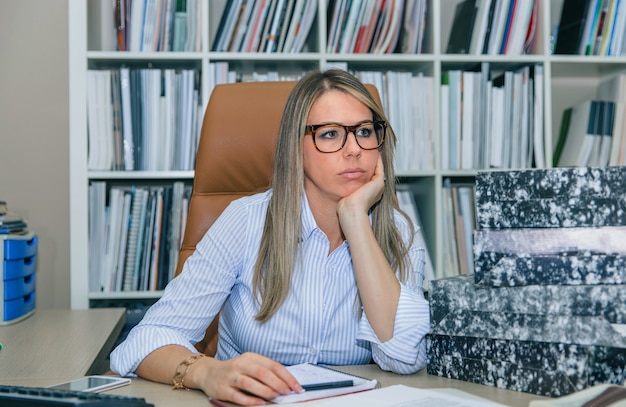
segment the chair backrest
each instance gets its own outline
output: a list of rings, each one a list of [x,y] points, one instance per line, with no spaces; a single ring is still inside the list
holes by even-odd
[[[220,214],[232,200],[264,190],[269,187],[273,169],[274,156],[280,122],[287,99],[296,82],[251,82],[217,85],[213,90],[204,115],[195,166],[195,173],[186,226],[175,275],[180,273],[185,260],[192,254],[198,242]],[[213,357],[217,350],[217,316],[209,327],[204,339],[196,345],[199,351]],[[366,86],[380,106],[379,94],[373,85]]]

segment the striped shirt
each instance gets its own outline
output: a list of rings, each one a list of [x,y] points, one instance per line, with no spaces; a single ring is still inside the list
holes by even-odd
[[[233,201],[207,232],[185,264],[182,273],[168,284],[162,296],[147,312],[143,319],[111,354],[111,369],[123,376],[131,375],[146,356],[157,348],[171,344],[181,345],[196,353],[193,345],[201,340],[209,323],[220,311],[218,350],[215,358],[226,360],[247,352],[256,352],[286,365],[308,362],[316,364],[339,365],[364,364],[373,359],[382,369],[405,374],[413,373],[425,366],[426,360],[425,336],[429,329],[429,307],[422,290],[424,258],[424,248],[414,245],[410,250],[411,263],[415,266],[407,282],[402,284],[392,339],[381,344],[371,327],[364,312],[357,312],[357,287],[347,241],[329,254],[330,242],[316,224],[306,198],[303,199],[301,249],[297,258],[290,292],[283,304],[268,322],[262,324],[254,319],[260,307],[253,296],[252,280],[271,190]],[[409,229],[405,219],[396,213],[396,222],[402,235],[408,240]]]

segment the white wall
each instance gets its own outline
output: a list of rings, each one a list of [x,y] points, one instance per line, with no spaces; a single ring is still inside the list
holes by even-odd
[[[0,200],[7,201],[10,210],[17,212],[28,221],[29,229],[39,236],[39,250],[37,258],[36,293],[37,308],[70,308],[69,252],[69,160],[68,25],[68,0],[0,0]]]

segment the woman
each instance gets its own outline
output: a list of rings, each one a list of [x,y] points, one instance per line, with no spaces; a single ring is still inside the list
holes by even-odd
[[[363,364],[373,359],[382,369],[409,375],[425,366],[425,336],[429,328],[429,310],[422,291],[424,249],[413,244],[414,229],[409,219],[396,208],[394,181],[393,158],[395,137],[382,112],[360,81],[341,69],[310,73],[298,82],[289,97],[283,114],[276,150],[274,173],[271,190],[234,201],[210,228],[184,266],[182,273],[169,283],[161,299],[146,314],[144,318],[111,355],[112,369],[120,375],[136,374],[151,380],[175,384],[175,388],[198,388],[213,397],[245,405],[261,404],[277,395],[303,390],[284,366],[305,362],[334,365]],[[220,312],[218,351],[215,358],[199,356],[193,345],[201,340],[208,324]]]

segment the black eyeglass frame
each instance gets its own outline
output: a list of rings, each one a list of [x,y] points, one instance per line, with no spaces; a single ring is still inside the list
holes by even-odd
[[[349,126],[336,123],[329,123],[305,126],[305,135],[310,134],[312,138],[314,145],[319,152],[324,153],[332,153],[342,150],[347,141],[349,133],[353,133],[358,146],[364,150],[372,150],[379,149],[384,143],[386,135],[386,131],[388,124],[385,120],[377,120],[375,121],[365,121],[355,125]],[[346,131],[343,142],[339,148],[333,151],[321,151],[317,145],[315,138],[315,133],[317,129],[326,126],[332,126],[343,127]],[[366,148],[362,147],[359,142],[355,132],[360,127],[367,124],[378,125],[382,125],[382,137],[378,140],[378,144],[376,147]]]

